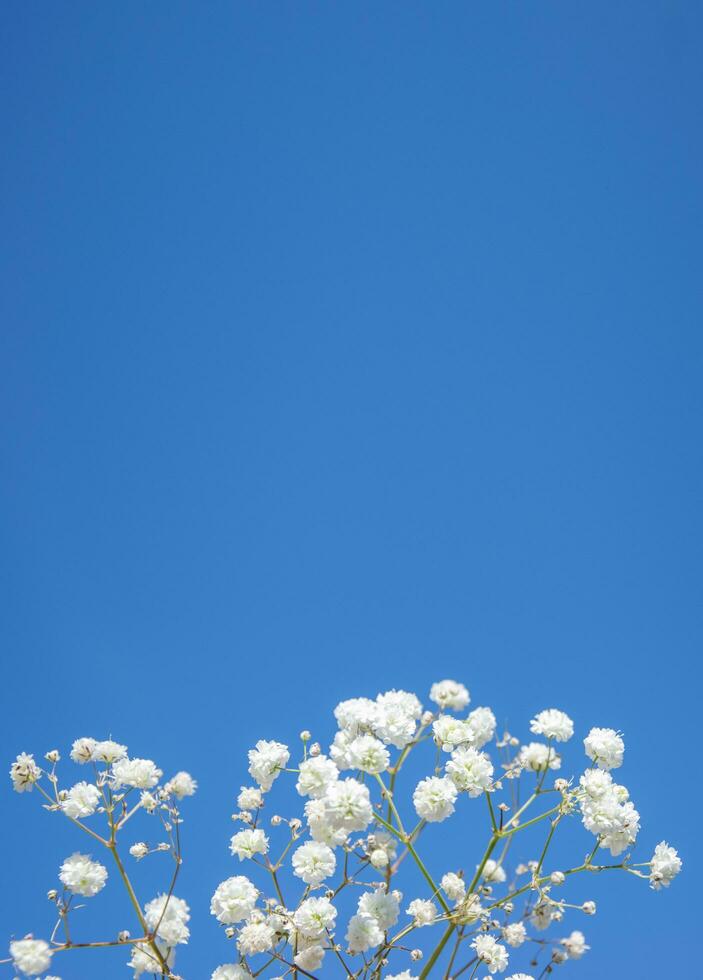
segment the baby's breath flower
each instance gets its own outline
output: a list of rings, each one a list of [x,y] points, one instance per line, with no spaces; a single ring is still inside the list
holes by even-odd
[[[535,734],[561,742],[567,741],[573,736],[574,730],[573,722],[566,713],[554,708],[542,710],[530,723],[530,731]]]
[[[419,782],[413,794],[413,801],[416,811],[420,817],[428,822],[441,822],[451,815],[454,811],[457,795],[457,788],[449,777],[429,777]]]
[[[81,781],[73,786],[67,793],[61,804],[61,808],[66,815],[73,819],[83,819],[95,813],[100,799],[100,793],[96,786],[85,781]]]
[[[91,758],[93,761],[102,762],[110,765],[126,757],[127,753],[127,747],[111,740],[96,742],[93,746]],[[82,742],[88,740],[78,740]]]
[[[431,925],[435,920],[437,916],[437,907],[431,900],[415,899],[408,906],[406,911],[413,919],[416,926],[421,927]]]
[[[289,761],[290,753],[287,747],[281,743],[274,741],[259,740],[254,748],[249,753],[249,773],[260,786],[263,791],[268,791],[277,777]]]
[[[114,789],[118,789],[124,786],[134,787],[145,790],[152,789],[158,782],[162,775],[162,771],[158,769],[153,761],[145,759],[135,759],[121,758],[114,763],[112,769]]]
[[[587,756],[594,761],[599,768],[609,770],[620,767],[623,761],[624,753],[624,742],[620,734],[613,729],[601,728],[592,728],[584,741],[584,745]]]
[[[43,940],[38,940],[31,938],[27,938],[10,942],[10,955],[16,969],[28,976],[36,976],[47,970],[51,964],[52,951],[48,943]]]
[[[668,887],[673,879],[680,871],[682,867],[682,862],[676,850],[663,841],[656,846],[651,862],[650,879],[652,889],[658,890],[663,887]]]
[[[34,784],[40,778],[42,770],[36,765],[33,755],[25,753],[20,753],[11,767],[10,772],[14,790],[20,793],[27,791],[32,791]]]
[[[241,954],[245,956],[249,956],[268,951],[273,947],[275,939],[275,932],[270,926],[262,922],[250,922],[243,926],[239,933],[237,941],[237,946]]]
[[[92,761],[95,748],[97,744],[96,740],[92,738],[85,737],[74,740],[70,754],[72,761],[78,764],[85,764]]]
[[[108,874],[107,869],[100,863],[92,860],[87,856],[79,853],[75,853],[65,860],[60,868],[59,879],[68,890],[74,894],[89,897],[96,895],[105,885]]]
[[[460,711],[468,705],[470,698],[467,688],[461,683],[451,680],[443,680],[432,685],[430,691],[430,699],[443,710],[447,710]]]
[[[584,934],[576,929],[567,938],[560,940],[569,958],[574,959],[580,958],[590,947],[586,944]]]
[[[184,771],[180,771],[165,783],[164,790],[169,794],[180,800],[187,796],[193,796],[197,789],[197,783],[189,773]]]
[[[268,839],[262,830],[258,829],[247,829],[239,832],[231,838],[230,847],[231,853],[236,856],[241,860],[253,858],[257,854],[264,854],[268,853],[269,843]]]
[[[335,871],[336,861],[334,853],[329,846],[315,841],[309,841],[299,847],[293,854],[292,860],[293,872],[307,884],[314,886],[320,885],[322,881],[331,876]]]

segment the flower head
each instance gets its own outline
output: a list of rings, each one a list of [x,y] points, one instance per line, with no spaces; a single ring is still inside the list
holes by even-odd
[[[103,865],[80,853],[75,853],[65,860],[60,869],[59,878],[65,887],[74,894],[89,897],[96,895],[105,885],[108,875],[107,869]]]
[[[671,882],[680,871],[682,867],[682,862],[676,849],[670,846],[663,840],[656,847],[651,862],[650,877],[651,887],[656,890],[669,886]]]
[[[36,765],[33,755],[25,753],[20,753],[17,757],[15,762],[11,765],[10,774],[12,780],[14,791],[19,792],[32,791],[34,784],[41,776],[41,769]]]
[[[542,710],[530,723],[530,731],[535,734],[561,742],[567,741],[573,736],[574,730],[573,722],[567,714],[555,708]]]

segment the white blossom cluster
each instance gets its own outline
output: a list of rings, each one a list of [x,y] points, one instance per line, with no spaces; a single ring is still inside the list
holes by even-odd
[[[417,980],[434,974],[478,976],[507,973],[517,950],[529,949],[528,963],[539,963],[540,975],[570,960],[580,959],[590,947],[579,929],[545,938],[571,909],[594,915],[595,902],[565,898],[571,877],[582,871],[620,870],[649,881],[654,889],[668,885],[682,865],[674,848],[659,843],[650,862],[633,864],[629,855],[639,829],[639,817],[625,788],[615,784],[609,771],[623,764],[623,736],[611,729],[593,728],[583,741],[586,761],[593,765],[575,780],[552,775],[562,767],[562,746],[574,737],[574,722],[565,712],[552,707],[536,713],[529,725],[530,734],[542,740],[521,742],[507,732],[497,737],[496,717],[488,706],[468,710],[470,694],[463,684],[447,679],[431,685],[432,710],[425,710],[415,694],[395,690],[341,702],[334,711],[337,728],[326,753],[307,730],[301,733],[300,758],[282,742],[260,740],[248,754],[252,785],[241,786],[233,819],[244,826],[231,837],[230,852],[246,868],[217,885],[210,908],[234,946],[232,961],[215,969],[211,980],[264,976],[345,976],[359,980]],[[458,837],[456,866],[435,878],[419,854],[419,840],[432,824],[444,822],[482,796],[488,825],[486,849],[478,865],[470,863]],[[549,849],[560,823],[578,814],[595,840],[587,860],[564,870],[549,866]],[[301,814],[263,816],[284,777],[302,800]],[[425,744],[430,750],[430,765],[401,796],[397,787],[400,770],[410,771],[409,755]],[[408,897],[395,885],[401,871],[414,864],[425,887]],[[595,859],[600,849],[625,858],[616,864],[601,864]],[[535,855],[513,865],[512,852],[529,845]],[[532,980],[527,973],[513,973],[509,980]]]
[[[48,941],[29,935],[10,942],[9,955],[14,969],[24,976],[60,980],[48,971],[54,968],[57,956],[73,948],[89,946],[125,946],[134,977],[144,974],[175,978],[173,971],[176,946],[188,942],[190,911],[186,903],[173,893],[181,864],[180,819],[177,803],[196,792],[197,782],[184,770],[162,783],[162,772],[152,760],[128,756],[127,747],[110,739],[102,741],[85,737],[74,740],[69,755],[87,777],[62,786],[57,772],[61,754],[55,749],[45,753],[46,768],[39,767],[33,756],[22,752],[9,769],[14,790],[21,793],[37,791],[45,809],[64,818],[85,834],[93,854],[76,852],[65,858],[58,869],[58,885],[47,892],[56,913],[55,924]],[[134,937],[127,928],[115,928],[113,940],[90,942],[75,938],[74,931],[82,905],[75,900],[97,897],[109,880],[122,882],[133,905]],[[172,860],[166,876],[168,890],[141,907],[130,877],[132,872],[122,860],[121,847],[124,838],[131,836],[133,818],[141,814],[149,815],[151,844],[142,840],[127,842],[126,849],[136,861],[157,853],[168,854]],[[104,857],[105,864],[92,855],[98,850]]]
[[[469,708],[470,696],[464,684],[448,679],[431,685],[427,710],[415,694],[397,690],[342,701],[333,712],[337,727],[326,752],[308,731],[301,732],[299,751],[275,740],[258,740],[247,756],[250,781],[236,793],[235,831],[228,842],[232,873],[214,887],[209,909],[231,944],[227,962],[205,968],[212,980],[337,976],[355,980],[421,980],[432,975],[533,980],[534,974],[520,972],[520,957],[541,976],[588,953],[584,932],[561,926],[567,913],[595,915],[596,903],[577,892],[578,874],[618,871],[646,880],[655,891],[668,887],[683,865],[675,849],[662,840],[649,861],[634,863],[631,855],[641,820],[626,788],[612,778],[625,759],[623,735],[611,728],[592,728],[583,741],[582,770],[570,778],[562,774],[564,747],[574,736],[574,723],[564,711],[551,707],[534,714],[525,742],[508,732],[499,733],[490,707]],[[174,891],[182,859],[178,803],[197,789],[191,775],[181,771],[163,783],[161,770],[150,759],[132,758],[120,743],[82,738],[73,743],[70,756],[92,776],[61,789],[57,775],[58,751],[47,752],[45,771],[27,753],[19,755],[10,772],[14,788],[23,794],[37,789],[45,805],[91,837],[92,851],[104,847],[105,863],[84,852],[72,853],[59,867],[60,888],[48,892],[58,917],[48,940],[27,936],[10,942],[10,959],[17,973],[52,980],[56,957],[77,945],[127,945],[133,976],[152,975],[175,979],[175,950],[189,940],[191,909]],[[108,877],[124,885],[132,903],[134,935],[118,927],[114,942],[85,943],[72,937],[75,897],[93,898],[105,887]],[[457,822],[451,867],[433,867],[422,856],[422,842],[435,825],[476,807],[487,824],[482,854],[467,854],[467,838]],[[163,851],[174,859],[165,890],[142,906],[131,878],[139,862]],[[579,818],[591,838],[589,855],[570,866],[554,866],[551,847],[562,823]],[[128,839],[129,869],[119,848],[138,813],[148,814],[159,834],[151,840]]]

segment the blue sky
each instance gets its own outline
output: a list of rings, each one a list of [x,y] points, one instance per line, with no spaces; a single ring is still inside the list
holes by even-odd
[[[235,871],[226,849],[233,795],[244,780],[246,749],[259,737],[290,739],[304,726],[328,740],[332,706],[341,698],[397,686],[424,693],[438,676],[456,676],[521,736],[535,710],[555,704],[573,715],[581,738],[593,723],[621,728],[628,742],[625,780],[643,816],[642,857],[665,835],[683,851],[687,874],[667,893],[654,894],[633,880],[588,882],[601,912],[584,924],[593,949],[568,975],[659,977],[672,971],[672,949],[691,949],[700,846],[695,837],[701,619],[701,125],[700,4],[662,3],[420,4],[6,4],[0,46],[3,139],[1,174],[2,550],[3,743],[6,755],[68,746],[77,735],[111,733],[167,769],[188,768],[202,787],[189,806],[182,892],[199,912],[180,969],[198,980],[225,958],[225,944],[206,911],[213,884]],[[61,858],[83,844],[30,800],[13,796],[7,783],[3,800],[3,933],[46,932],[50,919],[45,897]],[[123,957],[86,953],[62,964],[63,980],[124,977]],[[84,920],[130,927],[117,887]]]

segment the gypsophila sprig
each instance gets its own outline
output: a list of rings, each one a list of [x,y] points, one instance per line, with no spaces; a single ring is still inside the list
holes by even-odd
[[[183,770],[161,786],[162,772],[151,759],[129,757],[126,746],[110,738],[102,740],[82,736],[74,741],[68,754],[72,763],[81,767],[79,780],[63,786],[59,771],[61,752],[52,750],[43,756],[52,765],[48,771],[41,771],[30,754],[21,753],[9,771],[14,789],[22,793],[35,789],[46,811],[66,820],[72,836],[84,834],[93,854],[77,852],[65,858],[58,871],[58,887],[48,889],[48,896],[55,909],[55,919],[47,931],[49,941],[31,936],[10,942],[10,958],[16,971],[25,976],[40,976],[55,962],[55,957],[75,948],[127,946],[128,965],[136,978],[145,973],[178,980],[173,970],[176,947],[188,941],[190,909],[174,892],[182,861],[179,801],[195,793],[197,782]],[[77,934],[80,922],[78,898],[99,902],[101,891],[113,881],[125,890],[125,918],[110,927],[106,938],[91,940]],[[171,863],[163,868],[164,892],[142,906],[127,868],[129,859],[139,860],[156,853],[170,855]],[[132,831],[140,820],[143,834],[154,843],[136,840]],[[138,927],[133,933],[123,927],[127,924]]]
[[[619,872],[644,881],[656,891],[668,888],[683,866],[675,848],[661,840],[648,861],[634,862],[632,852],[640,832],[640,816],[625,786],[612,777],[624,760],[624,738],[615,728],[593,727],[586,735],[574,775],[565,770],[576,727],[566,711],[536,706],[524,728],[524,741],[511,732],[497,733],[495,713],[485,705],[468,712],[469,692],[465,684],[447,678],[431,685],[428,710],[414,693],[398,690],[347,699],[334,708],[335,729],[318,741],[312,729],[302,728],[294,749],[275,739],[260,739],[248,753],[248,783],[233,785],[235,831],[223,847],[223,863],[231,870],[213,884],[210,912],[222,927],[226,949],[197,973],[215,980],[340,977],[349,980],[423,980],[427,977],[465,975],[479,980],[511,972],[506,980],[534,980],[520,969],[520,958],[544,976],[557,965],[583,958],[590,948],[581,928],[564,929],[566,916],[580,918],[597,913],[594,899],[580,890],[579,877]],[[80,737],[67,753],[82,777],[62,785],[59,776],[60,748],[36,755],[20,754],[9,770],[14,790],[36,797],[74,833],[88,835],[91,853],[74,852],[59,866],[58,885],[47,890],[57,918],[46,940],[30,935],[10,942],[10,961],[21,976],[40,976],[55,967],[55,957],[79,946],[126,946],[131,973],[181,980],[174,972],[177,947],[189,941],[191,908],[175,890],[182,860],[180,803],[198,787],[190,773],[178,771],[167,780],[153,760],[130,756],[126,746],[111,739]],[[124,887],[132,920],[114,924],[107,940],[76,939],[78,897],[100,902],[100,891],[117,883]],[[131,877],[142,861],[159,861],[159,853],[171,856],[162,891],[142,905]],[[587,841],[570,866],[552,864],[552,844],[566,821],[580,822]],[[439,831],[447,840],[456,839],[450,867],[434,867],[422,857],[424,837]],[[457,815],[478,808],[487,823],[482,852],[473,855]]]

